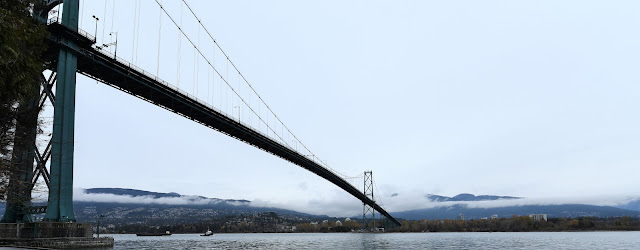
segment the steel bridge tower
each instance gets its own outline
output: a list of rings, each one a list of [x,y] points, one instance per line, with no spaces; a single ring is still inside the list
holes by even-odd
[[[369,224],[371,223],[373,229],[376,229],[375,210],[374,208],[363,202],[363,230],[370,230]],[[364,187],[363,191],[364,195],[368,197],[375,202],[374,195],[374,189],[373,182],[372,171],[364,171]]]

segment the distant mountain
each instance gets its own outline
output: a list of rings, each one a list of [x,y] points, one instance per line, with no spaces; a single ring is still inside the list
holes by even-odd
[[[177,193],[171,192],[173,193],[163,193],[153,192],[141,190],[132,189],[112,188],[93,188],[89,189],[85,189],[85,193],[90,194],[106,194],[123,195],[127,195],[135,197],[144,196],[149,196],[154,198],[177,197],[181,197],[181,195]]]
[[[77,221],[96,221],[100,215],[104,215],[104,223],[119,224],[126,224],[147,223],[151,221],[162,224],[183,223],[188,223],[234,215],[248,215],[267,212],[275,212],[290,218],[306,219],[320,217],[291,210],[268,207],[258,207],[250,206],[251,202],[246,200],[239,200],[211,198],[200,196],[181,195],[177,193],[162,193],[131,189],[111,188],[95,188],[85,190],[86,194],[92,195],[103,194],[112,194],[108,199],[100,198],[84,197],[80,200],[74,200],[74,209]]]
[[[640,211],[635,211],[607,206],[599,206],[575,204],[559,205],[537,205],[515,206],[488,208],[470,208],[464,204],[456,204],[456,205],[398,212],[391,212],[391,215],[398,218],[414,220],[425,219],[456,219],[459,214],[463,214],[465,219],[479,219],[483,217],[490,217],[495,214],[502,218],[509,217],[513,215],[546,214],[550,217],[582,217],[586,216],[605,217],[618,217],[625,216],[640,217]]]
[[[623,205],[615,206],[619,208],[632,210],[636,211],[640,211],[640,200],[635,200]]]
[[[453,197],[442,196],[438,195],[427,194],[425,197],[431,201],[436,202],[459,201],[481,201],[489,200],[512,199],[521,199],[521,197],[502,196],[488,195],[482,195],[476,196],[472,194],[464,193],[457,195]]]

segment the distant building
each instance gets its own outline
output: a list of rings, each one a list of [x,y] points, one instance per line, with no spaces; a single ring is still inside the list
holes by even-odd
[[[533,219],[535,221],[547,221],[547,214],[530,214],[529,217]]]
[[[488,217],[481,217],[481,220],[488,220]]]
[[[494,219],[498,219],[498,215],[497,214],[494,214],[492,215],[491,216],[492,221]]]
[[[325,220],[321,223],[324,225],[328,224],[328,220]]]
[[[310,222],[311,225],[317,226],[318,224],[318,222]]]
[[[346,218],[345,221],[345,222],[350,221],[352,220],[350,218]]]
[[[464,220],[464,215],[463,214],[459,214],[457,218],[459,220]]]
[[[338,220],[336,222],[336,226],[342,226],[342,222]]]

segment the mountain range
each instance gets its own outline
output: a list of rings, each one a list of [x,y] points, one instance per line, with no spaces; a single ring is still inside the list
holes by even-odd
[[[411,210],[390,213],[395,217],[413,220],[426,219],[456,219],[459,215],[463,215],[465,219],[480,219],[484,217],[491,218],[492,215],[496,215],[500,218],[506,218],[515,215],[545,214],[549,217],[618,217],[625,216],[640,217],[640,200],[634,201],[621,205],[615,207],[611,206],[600,206],[580,204],[540,205],[529,205],[505,206],[486,208],[469,206],[469,202],[524,199],[522,197],[487,195],[476,195],[465,193],[451,197],[429,194],[425,196],[428,201],[438,203],[444,203],[440,206],[435,206],[431,208]],[[466,202],[462,204],[455,202]]]
[[[96,221],[100,215],[105,215],[105,222],[116,224],[131,223],[145,224],[151,221],[164,224],[179,223],[188,223],[215,218],[271,212],[275,212],[292,220],[303,221],[316,221],[331,217],[324,215],[314,215],[281,208],[252,206],[251,201],[243,200],[210,198],[202,196],[183,195],[176,193],[163,193],[132,189],[112,188],[91,188],[74,197],[74,209],[77,221]],[[611,217],[629,216],[640,217],[640,201],[635,201],[615,207],[578,204],[550,205],[530,205],[483,208],[468,205],[480,201],[490,201],[524,199],[520,197],[487,195],[476,195],[465,193],[451,197],[431,194],[425,196],[425,203],[442,203],[442,205],[424,209],[390,212],[396,219],[455,219],[461,214],[467,219],[478,219],[495,215],[499,217],[509,217],[513,215],[546,214],[550,217],[580,217],[584,216]],[[0,207],[0,213],[5,209],[3,203]],[[355,215],[351,218],[358,218],[362,215]]]

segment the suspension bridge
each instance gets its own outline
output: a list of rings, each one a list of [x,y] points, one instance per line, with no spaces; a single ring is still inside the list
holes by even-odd
[[[378,212],[396,225],[401,224],[374,200],[371,172],[365,173],[370,183],[365,182],[363,191],[348,182],[348,177],[332,169],[325,161],[321,160],[299,140],[266,103],[217,42],[187,1],[174,1],[173,4],[179,3],[180,15],[175,15],[159,0],[155,0],[160,26],[165,20],[175,31],[170,36],[179,39],[175,63],[177,78],[175,82],[171,83],[160,78],[162,27],[158,31],[158,57],[155,74],[134,64],[139,59],[135,49],[139,47],[140,15],[140,1],[133,1],[135,17],[130,61],[119,57],[117,47],[123,40],[118,41],[117,32],[110,32],[110,42],[99,45],[97,39],[99,17],[91,16],[96,23],[93,35],[79,27],[82,9],[78,0],[50,0],[35,4],[34,16],[47,25],[50,32],[47,42],[49,47],[46,56],[48,72],[42,76],[40,97],[32,106],[41,108],[48,103],[54,108],[52,137],[45,147],[37,147],[35,141],[35,128],[17,128],[32,131],[33,141],[24,149],[22,166],[24,173],[11,180],[16,194],[30,194],[36,182],[42,178],[49,191],[47,206],[35,207],[30,204],[30,196],[10,198],[2,222],[31,221],[31,214],[45,212],[44,220],[52,222],[75,222],[72,200],[76,72],[215,130],[288,161],[325,179],[362,201],[364,214]],[[191,35],[183,22],[184,11],[194,20],[197,27],[197,39]],[[182,66],[183,46],[192,50],[194,65]],[[207,91],[199,90],[200,74],[206,69],[206,81]],[[193,77],[185,81],[181,75],[181,69],[193,70]],[[208,43],[201,42],[202,35]],[[31,119],[38,120],[36,113]],[[105,1],[105,14],[108,7]]]

